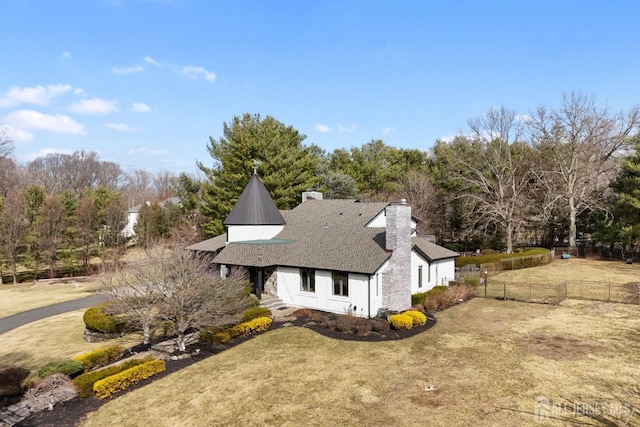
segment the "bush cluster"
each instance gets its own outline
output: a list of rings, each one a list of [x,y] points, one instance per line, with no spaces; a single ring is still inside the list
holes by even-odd
[[[413,310],[409,310],[402,313],[412,318],[413,326],[422,326],[426,324],[427,319],[425,314],[419,311]]]
[[[238,336],[247,335],[268,329],[272,322],[271,317],[258,317],[249,321],[243,322],[219,332],[214,332],[210,330],[205,330],[200,332],[200,341],[210,342],[216,344],[225,344],[231,339]]]
[[[412,306],[418,306],[423,305],[426,298],[430,296],[436,295],[445,291],[448,289],[448,286],[435,286],[428,291],[420,293],[414,294],[412,296]]]
[[[121,358],[125,350],[122,346],[107,346],[109,347],[103,347],[74,357],[72,359],[82,363],[84,372],[104,366]]]
[[[118,392],[126,389],[135,384],[156,374],[166,370],[166,363],[162,360],[152,360],[130,368],[114,375],[109,376],[94,383],[93,390],[96,396],[101,399],[107,398]]]
[[[90,397],[93,393],[93,387],[96,382],[103,379],[119,373],[138,365],[154,360],[152,357],[148,357],[141,359],[131,359],[117,365],[107,367],[99,370],[83,373],[74,379],[74,383],[78,390],[79,397],[84,398]]]
[[[116,317],[115,315],[108,313],[108,309],[109,303],[104,303],[90,308],[85,311],[83,318],[85,325],[89,330],[97,332],[110,334],[121,333],[126,329],[126,322]]]
[[[69,360],[64,360],[51,362],[42,367],[37,373],[38,377],[42,378],[51,374],[56,373],[61,373],[73,377],[83,371],[83,364],[79,361],[71,359]]]
[[[242,322],[247,322],[260,317],[266,317],[271,318],[272,312],[268,308],[259,306],[250,309],[244,312],[242,318]]]
[[[16,395],[22,393],[22,383],[28,376],[30,372],[28,369],[20,367],[8,367],[0,370],[0,397]]]
[[[458,303],[462,300],[466,300],[474,296],[476,291],[476,287],[466,284],[461,285],[454,285],[447,287],[445,291],[432,295],[427,296],[423,304],[424,309],[428,312],[431,312],[444,309],[454,305]]]
[[[402,314],[396,314],[389,316],[389,321],[394,329],[411,329],[413,326],[413,319],[410,315]]]

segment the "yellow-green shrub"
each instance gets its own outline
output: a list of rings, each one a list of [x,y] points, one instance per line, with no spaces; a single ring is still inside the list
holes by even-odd
[[[122,346],[111,346],[107,347],[103,347],[71,358],[82,363],[84,371],[86,371],[104,366],[121,358],[125,350]]]
[[[86,310],[83,316],[83,320],[87,328],[93,331],[103,333],[111,334],[124,332],[126,326],[126,322],[109,313],[109,307],[110,303],[107,302],[90,308]]]
[[[111,366],[99,370],[83,373],[73,380],[78,392],[79,397],[84,398],[90,397],[93,393],[93,387],[96,382],[103,379],[119,373],[138,365],[154,360],[153,357],[149,356],[141,359],[131,359],[117,365]]]
[[[413,319],[411,316],[404,314],[395,314],[390,316],[389,317],[389,321],[394,329],[411,329],[413,325]]]
[[[402,313],[412,318],[413,324],[413,326],[421,326],[426,324],[427,319],[424,313],[417,311],[413,310],[409,310]]]
[[[249,321],[244,322],[222,331],[213,334],[209,333],[201,334],[199,338],[203,341],[209,341],[216,344],[223,344],[235,337],[263,331],[269,328],[272,322],[272,319],[268,317],[259,317]]]
[[[101,399],[107,398],[120,391],[124,390],[133,385],[156,374],[166,370],[166,363],[162,360],[153,360],[131,368],[98,381],[93,385],[93,389],[96,396]]]
[[[268,308],[259,306],[260,307],[255,307],[248,310],[243,313],[242,320],[243,322],[247,322],[260,317],[271,317],[272,315],[271,311]]]

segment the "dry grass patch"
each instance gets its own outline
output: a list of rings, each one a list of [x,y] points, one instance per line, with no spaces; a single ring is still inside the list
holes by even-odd
[[[637,368],[638,336],[633,330],[640,330],[640,309],[636,306],[608,304],[606,308],[617,315],[608,317],[592,312],[601,303],[581,302],[558,306],[537,305],[504,301],[475,299],[437,314],[438,323],[431,330],[406,340],[378,343],[336,341],[302,328],[285,328],[271,331],[110,402],[89,417],[83,426],[124,425],[192,426],[245,425],[339,425],[394,426],[425,425],[438,426],[461,425],[489,426],[502,425],[560,426],[583,421],[589,425],[606,425],[612,417],[600,421],[567,413],[556,413],[558,419],[542,423],[534,417],[535,399],[544,395],[553,404],[563,403],[567,399],[584,402],[628,402],[640,408],[640,396],[637,389],[640,378]],[[530,337],[563,337],[565,358],[548,358],[540,355],[550,344]],[[578,358],[570,357],[571,343],[586,343],[593,347]],[[637,418],[630,425],[639,424]]]
[[[84,310],[78,310],[34,322],[12,330],[0,335],[2,345],[0,347],[0,365],[9,366],[21,366],[33,370],[37,369],[54,360],[67,359],[73,356],[96,348],[114,344],[129,346],[141,342],[141,337],[135,335],[100,343],[88,343],[83,339],[84,324],[82,318]]]
[[[564,260],[556,260],[550,264],[537,267],[502,272],[492,277],[489,281],[512,283],[523,283],[550,284],[555,285],[566,280],[579,281],[591,281],[613,283],[622,283],[637,282],[640,275],[640,264],[626,264],[620,261],[604,261],[575,258]]]
[[[22,312],[62,302],[83,298],[91,295],[91,291],[97,289],[99,278],[94,277],[80,278],[54,279],[40,280],[34,283],[10,284],[6,284],[0,285],[0,316],[5,317]]]

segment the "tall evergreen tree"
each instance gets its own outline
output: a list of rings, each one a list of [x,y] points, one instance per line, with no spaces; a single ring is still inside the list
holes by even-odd
[[[199,169],[207,176],[203,185],[203,200],[202,213],[210,219],[205,226],[205,231],[212,236],[223,233],[223,222],[251,177],[255,166],[259,176],[279,209],[290,209],[299,203],[302,191],[313,188],[318,184],[318,178],[315,173],[318,160],[317,151],[302,144],[306,137],[291,126],[288,126],[269,116],[263,118],[258,114],[253,115],[246,113],[241,117],[235,116],[231,122],[223,124],[223,136],[217,140],[211,137],[207,149],[213,160],[213,166],[208,166],[201,162],[197,162]]]

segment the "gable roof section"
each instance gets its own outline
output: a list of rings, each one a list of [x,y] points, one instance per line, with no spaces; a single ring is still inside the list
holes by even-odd
[[[428,261],[434,261],[444,259],[454,258],[460,256],[460,254],[438,245],[428,241],[420,237],[412,237],[412,249],[416,250],[420,254],[424,256]]]
[[[185,249],[190,250],[203,251],[212,252],[216,252],[225,247],[226,241],[226,233],[223,234],[192,245],[186,247]]]
[[[235,204],[228,216],[224,221],[224,225],[281,225],[285,224],[285,220],[278,209],[258,176],[254,173]]]
[[[286,220],[286,227],[275,237],[281,244],[264,245],[259,242],[230,242],[215,259],[216,263],[262,267],[276,265],[352,272],[372,275],[391,255],[384,248],[384,228],[365,227],[369,220],[381,211],[388,204],[384,203],[362,203],[352,200],[312,200],[303,203],[291,210],[282,212]]]

